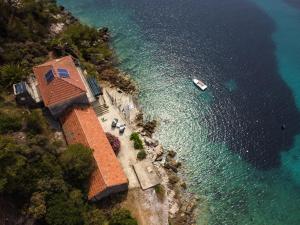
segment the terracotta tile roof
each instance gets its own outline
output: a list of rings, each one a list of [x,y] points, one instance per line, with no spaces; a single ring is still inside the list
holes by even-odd
[[[68,112],[65,116],[61,118],[62,125],[68,144],[80,143],[93,149],[93,154],[97,167],[97,168],[93,173],[91,177],[88,197],[90,199],[94,197],[108,188],[112,187],[117,185],[128,184],[127,178],[118,160],[115,155],[111,146],[102,128],[94,111],[91,107],[79,108],[77,107]]]
[[[64,102],[66,100],[71,99],[86,93],[85,87],[79,73],[75,65],[71,56],[67,56],[62,58],[52,60],[40,65],[33,68],[34,73],[38,82],[38,86],[43,100],[45,105],[49,106]],[[69,72],[69,77],[65,78],[61,78],[58,74],[58,69],[65,69]],[[45,74],[52,69],[54,77],[53,81],[47,82]]]

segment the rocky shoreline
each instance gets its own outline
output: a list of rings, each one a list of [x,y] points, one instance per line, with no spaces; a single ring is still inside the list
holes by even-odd
[[[188,225],[196,224],[197,206],[199,199],[193,194],[188,191],[186,183],[182,177],[177,174],[182,168],[182,164],[176,157],[177,153],[173,150],[167,150],[160,144],[158,140],[151,137],[154,132],[155,126],[149,126],[149,124],[156,124],[156,121],[148,121],[141,126],[141,124],[138,124],[137,129],[140,133],[145,144],[145,149],[147,153],[147,157],[152,161],[158,172],[162,180],[162,186],[164,187],[169,208],[169,219],[172,224],[190,224]]]
[[[188,187],[183,177],[178,174],[182,172],[184,173],[182,163],[178,160],[176,151],[165,149],[153,136],[160,121],[151,120],[153,121],[144,121],[144,112],[140,109],[138,101],[136,101],[132,103],[135,110],[133,119],[126,119],[133,131],[139,133],[144,144],[144,148],[147,154],[147,159],[151,161],[156,168],[161,180],[161,184],[166,201],[164,201],[167,205],[169,217],[169,222],[174,225],[180,225],[184,224],[191,225],[196,224],[197,208],[199,198],[194,194],[188,191]],[[116,98],[120,100],[115,104],[121,108],[128,103],[128,99],[137,99],[137,87],[130,77],[126,77],[135,87],[135,92],[131,93],[122,92],[122,90],[116,85],[106,81],[101,83],[102,86],[117,94]]]

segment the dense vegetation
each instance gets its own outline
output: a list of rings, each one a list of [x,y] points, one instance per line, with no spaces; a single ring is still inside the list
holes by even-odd
[[[11,84],[19,81],[25,78],[31,71],[32,67],[45,61],[48,57],[48,52],[52,52],[58,57],[70,54],[80,60],[83,68],[87,69],[89,75],[98,76],[100,72],[110,64],[110,59],[112,56],[112,51],[109,46],[108,41],[107,29],[98,30],[80,23],[74,18],[57,6],[55,0],[45,0],[41,1],[31,0],[9,1],[5,0],[0,0],[0,86],[6,88],[11,88]],[[65,25],[64,31],[57,34],[50,32],[51,26],[61,23],[62,21]]]
[[[33,0],[0,0],[0,134],[0,195],[10,197],[16,204],[25,217],[35,219],[37,224],[62,225],[95,225],[108,224],[133,225],[137,224],[127,211],[121,209],[114,213],[105,213],[87,202],[87,187],[89,178],[94,165],[92,150],[81,145],[64,146],[63,142],[56,139],[43,114],[42,110],[34,110],[26,109],[16,105],[10,93],[12,84],[24,79],[32,72],[32,67],[47,60],[49,51],[59,56],[70,54],[79,59],[91,75],[98,76],[103,69],[103,65],[109,64],[107,59],[111,57],[112,53],[108,45],[105,29],[100,31],[81,24],[62,8],[57,6],[55,0],[45,0],[41,1]],[[58,34],[49,31],[52,25],[61,22],[65,23],[64,32]]]
[[[88,209],[86,201],[87,183],[90,174],[92,170],[93,159],[91,150],[81,145],[71,145],[62,153],[57,152],[58,148],[53,142],[49,142],[45,132],[41,131],[42,133],[34,136],[29,133],[23,133],[25,138],[23,139],[11,137],[7,134],[0,137],[0,193],[11,196],[24,206],[28,205],[26,211],[29,216],[39,220],[45,220],[51,224],[64,224],[64,221],[70,221],[70,224],[83,224],[81,219]],[[72,184],[76,180],[76,185]],[[79,217],[80,221],[75,219]]]
[[[16,1],[12,1],[0,0],[0,63],[1,67],[0,72],[0,86],[7,88],[11,88],[11,84],[20,80],[31,70],[32,65],[44,61],[47,56],[48,49],[46,44],[49,33],[49,28],[51,24],[58,21],[53,15],[56,15],[60,10],[56,5],[54,1],[49,0],[39,1],[30,0]]]

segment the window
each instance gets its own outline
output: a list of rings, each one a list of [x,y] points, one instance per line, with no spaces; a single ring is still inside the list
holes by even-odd
[[[50,70],[45,74],[45,78],[48,83],[49,83],[54,79],[54,75],[52,70]]]
[[[60,77],[61,78],[65,78],[69,77],[69,72],[65,69],[58,69],[58,73]]]

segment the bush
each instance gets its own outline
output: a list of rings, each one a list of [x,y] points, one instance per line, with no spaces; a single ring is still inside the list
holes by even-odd
[[[141,160],[145,159],[147,154],[146,154],[145,150],[140,150],[137,155],[137,157],[140,161]]]
[[[131,139],[134,143],[134,148],[137,149],[142,149],[144,148],[142,140],[140,138],[138,133],[134,132],[133,132],[130,137],[130,141]]]
[[[0,133],[2,134],[6,133],[19,131],[22,127],[21,118],[15,116],[2,113],[0,113]]]
[[[106,133],[106,136],[115,153],[117,156],[120,150],[120,142],[118,138],[118,137],[115,136],[110,133]]]
[[[109,222],[109,225],[138,225],[137,221],[133,218],[128,210],[124,209],[120,209],[113,212],[111,218]]]
[[[162,201],[163,200],[165,195],[165,191],[164,186],[163,186],[160,184],[159,184],[154,187],[154,188],[157,195],[158,199]]]
[[[64,151],[60,157],[60,161],[63,169],[64,175],[65,178],[72,184],[76,187],[83,187],[85,183],[88,179],[90,175],[94,168],[94,161],[91,149],[84,146],[80,144],[76,144],[72,145],[69,145],[66,151]]]

